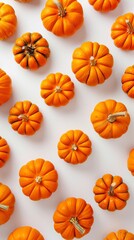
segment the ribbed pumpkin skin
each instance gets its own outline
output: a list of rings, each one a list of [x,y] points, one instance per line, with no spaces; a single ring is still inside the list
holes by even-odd
[[[0,105],[1,105],[7,102],[10,98],[12,94],[12,81],[10,77],[6,74],[6,72],[1,69],[0,70]]]
[[[92,6],[93,4],[93,6],[96,11],[105,12],[103,13],[108,12],[114,10],[118,5],[119,4],[121,0],[100,0],[102,1],[98,0],[88,0],[88,1]]]
[[[134,177],[134,149],[130,149],[132,150],[129,152],[129,155],[127,161],[127,165],[128,169]]]
[[[15,12],[13,8],[13,7],[8,4],[2,3],[4,2],[0,2],[0,40],[5,40],[10,37],[15,33],[17,25],[17,16],[16,18]]]
[[[119,230],[116,232],[112,232],[107,235],[103,240],[134,240],[134,234],[131,233],[126,230],[122,229],[120,230]]]
[[[9,187],[7,185],[0,183],[0,204],[1,205],[2,205],[4,205],[10,207],[6,210],[3,210],[1,207],[2,206],[0,206],[0,226],[1,225],[7,222],[10,218],[13,213],[14,210],[15,198]]]
[[[134,98],[134,65],[132,66],[127,67],[122,77],[121,81],[122,85],[122,89],[129,97]]]
[[[54,226],[55,231],[62,235],[62,239],[63,238],[67,240],[71,240],[75,238],[81,238],[90,232],[92,225],[94,221],[93,212],[93,210],[90,204],[86,203],[86,201],[85,200],[80,198],[79,198],[72,197],[68,198],[59,203],[55,211],[53,216]],[[82,227],[82,231],[78,230],[72,222],[69,222],[73,219],[72,218]]]
[[[9,235],[7,240],[45,240],[41,233],[36,229],[31,227],[32,226],[24,226],[16,228],[13,232],[9,233],[11,234]]]
[[[0,137],[0,168],[4,166],[8,160],[10,156],[10,148],[7,142],[4,138]]]

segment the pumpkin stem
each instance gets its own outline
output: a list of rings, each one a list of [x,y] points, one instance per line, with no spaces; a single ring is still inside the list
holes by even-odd
[[[85,233],[85,229],[79,224],[77,218],[76,217],[72,217],[70,220],[70,221],[79,232],[83,235]]]
[[[128,32],[129,34],[133,34],[134,32],[134,28],[131,23],[127,18],[125,21],[128,27]]]
[[[56,5],[58,9],[59,12],[58,13],[59,16],[64,17],[66,15],[66,11],[63,6],[59,1],[60,0],[53,0],[53,1]]]
[[[95,66],[96,65],[96,61],[94,57],[92,55],[90,58],[90,62],[91,66]]]
[[[109,196],[114,196],[114,189],[116,185],[116,183],[114,181],[111,185],[109,190],[108,193]]]
[[[9,206],[1,204],[0,205],[0,209],[5,210],[7,211],[9,208]]]
[[[73,144],[71,149],[75,151],[78,149],[77,145],[75,144]]]
[[[34,54],[35,46],[34,48],[31,44],[31,46],[25,45],[27,46],[23,46],[22,49],[26,51],[26,54],[33,55]]]
[[[17,117],[20,119],[26,122],[28,121],[28,119],[27,115],[23,114],[21,114]]]
[[[56,93],[60,93],[62,90],[60,86],[56,86],[54,90],[55,90]]]
[[[125,111],[123,112],[119,112],[111,114],[109,114],[107,119],[110,123],[114,123],[112,122],[116,121],[117,118],[122,116],[125,117],[127,116],[127,112]]]
[[[37,183],[41,183],[42,179],[42,177],[41,176],[37,176],[35,179],[36,184]]]

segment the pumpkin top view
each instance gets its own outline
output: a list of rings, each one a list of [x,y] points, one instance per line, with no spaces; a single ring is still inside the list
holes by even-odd
[[[121,0],[101,0],[103,1],[97,0],[88,0],[88,1],[92,6],[93,4],[94,9],[97,11],[104,12],[108,12],[113,10],[117,7]]]
[[[8,160],[10,156],[10,148],[7,142],[4,138],[0,137],[0,168],[3,167]]]
[[[124,74],[122,76],[121,81],[122,85],[122,89],[129,97],[134,98],[134,65],[133,65],[131,66],[130,66],[126,68]]]
[[[10,233],[10,235],[9,235],[7,240],[45,240],[41,233],[36,229],[30,226],[22,226],[15,229],[15,230]]]
[[[10,98],[12,94],[12,81],[10,77],[10,76],[7,75],[6,72],[1,69],[0,70],[0,105],[1,105],[8,101]]]
[[[124,229],[121,229],[116,232],[112,232],[107,235],[103,240],[134,240],[134,234],[129,232],[128,231]]]

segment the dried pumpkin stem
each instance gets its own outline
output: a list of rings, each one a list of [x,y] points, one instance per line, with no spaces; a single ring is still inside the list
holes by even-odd
[[[114,196],[114,191],[116,184],[114,181],[111,185],[109,190],[108,193],[109,196]]]
[[[72,150],[76,151],[78,148],[76,144],[73,144],[71,148]]]
[[[53,0],[53,1],[56,5],[58,8],[59,14],[58,12],[59,16],[64,17],[66,15],[66,11],[61,3],[57,0]]]
[[[42,177],[41,176],[37,176],[35,179],[36,184],[37,183],[41,183],[42,179]]]
[[[128,27],[128,31],[131,35],[132,34],[134,33],[134,28],[131,23],[127,18],[125,21]]]
[[[79,224],[77,218],[76,217],[72,217],[70,220],[70,221],[79,232],[83,235],[85,233],[85,229]]]
[[[9,206],[1,204],[0,205],[0,209],[4,210],[8,210],[9,208]]]
[[[56,86],[55,88],[55,92],[58,93],[60,93],[62,90],[60,86]]]
[[[17,117],[20,119],[26,122],[28,121],[28,119],[27,115],[23,114],[21,114]]]
[[[114,120],[115,122],[118,117],[126,117],[127,115],[127,111],[123,111],[125,112],[119,112],[111,114],[109,114],[107,119],[111,124],[112,122],[113,124]]]
[[[35,47],[31,46],[33,45],[29,46],[25,45],[27,46],[23,46],[22,49],[26,51],[27,54],[32,55],[34,54]]]
[[[91,66],[95,66],[96,65],[96,61],[94,57],[92,55],[90,58],[90,64]]]

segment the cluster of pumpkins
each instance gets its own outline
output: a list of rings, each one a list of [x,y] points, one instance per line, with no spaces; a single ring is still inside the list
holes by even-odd
[[[102,83],[112,75],[113,57],[110,53],[108,47],[95,42],[83,42],[81,46],[75,49],[72,55],[72,70],[77,80],[90,86],[94,86]],[[81,238],[89,232],[94,221],[92,206],[83,199],[80,198],[70,197],[59,203],[53,216],[54,226],[55,230],[65,239]],[[19,174],[19,182],[24,194],[32,200],[36,201],[50,197],[53,192],[55,192],[58,186],[58,174],[52,162],[39,158],[31,161],[21,167]],[[60,37],[67,37],[72,35],[82,26],[84,19],[82,5],[76,0],[71,0],[67,1],[61,0],[47,0],[44,8],[41,13],[41,19],[44,26],[47,30]],[[118,138],[125,134],[128,129],[130,122],[130,116],[125,105],[112,99],[109,99],[96,105],[90,117],[91,122],[95,131],[103,138],[107,139],[112,138]],[[50,54],[49,42],[38,32],[28,32],[17,38],[13,47],[14,60],[24,69],[36,70],[40,67],[45,65]],[[110,174],[105,174],[96,181],[93,190],[95,200],[101,208],[110,211],[121,210],[126,206],[129,195],[128,187],[120,176],[113,176]],[[92,143],[88,136],[80,130],[69,130],[60,137],[57,147],[59,157],[68,163],[75,164],[84,163],[92,151]],[[56,73],[51,73],[41,82],[40,89],[40,94],[47,105],[57,107],[66,105],[74,96],[74,85],[69,76],[58,72]],[[40,128],[43,116],[37,105],[27,101],[16,102],[9,112],[8,121],[13,130],[23,135],[34,135]],[[111,29],[111,36],[114,41],[115,46],[124,50],[134,50],[134,13],[126,13],[115,20]],[[14,34],[17,26],[17,18],[13,7],[5,3],[0,3],[0,40],[5,40]],[[0,182],[0,224],[6,223],[10,218],[14,210],[15,198],[9,187]],[[28,226],[24,226],[16,229],[9,235],[8,240],[44,240],[44,238],[38,230]],[[9,75],[0,68],[0,106],[8,101],[12,94],[12,81]],[[134,66],[128,66],[123,75],[121,80],[122,84],[122,89],[129,97],[134,98]],[[121,0],[106,0],[102,1],[96,0],[88,0],[96,11],[107,12],[115,9]],[[3,167],[10,157],[10,148],[7,142],[4,138],[0,137],[0,168]],[[126,230],[122,229],[114,233],[109,233],[104,240],[134,240],[134,235]],[[128,158],[128,168],[134,176],[134,149],[132,149]],[[23,3],[30,2],[30,0],[19,0]]]

